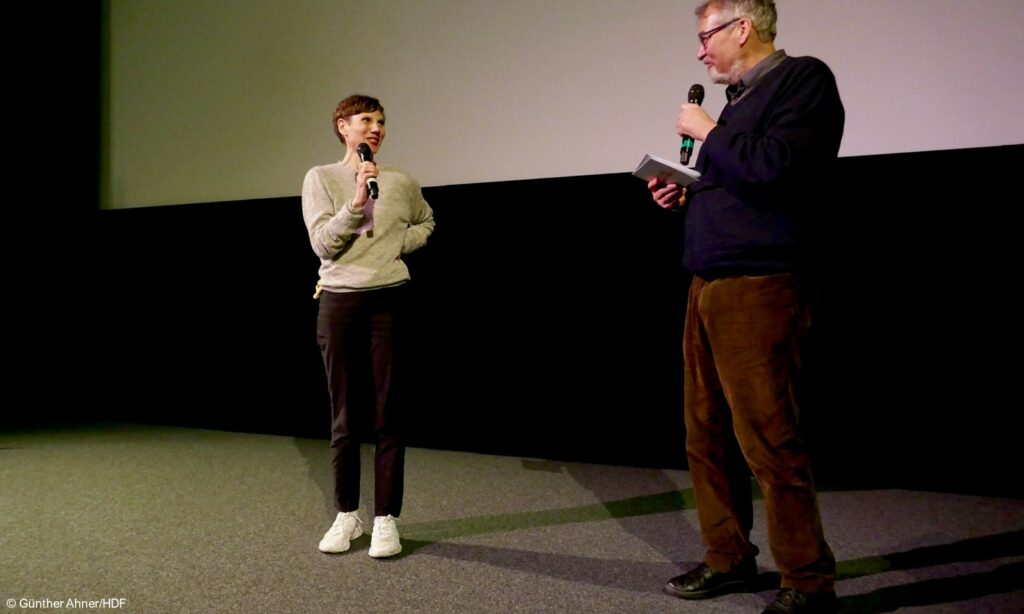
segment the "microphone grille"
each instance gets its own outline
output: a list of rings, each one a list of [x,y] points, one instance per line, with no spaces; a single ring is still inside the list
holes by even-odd
[[[700,84],[693,84],[690,89],[688,95],[688,101],[699,105],[702,104],[705,94],[703,86]]]

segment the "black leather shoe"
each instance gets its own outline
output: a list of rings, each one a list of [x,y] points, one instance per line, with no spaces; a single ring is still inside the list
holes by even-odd
[[[747,574],[729,573],[719,572],[711,568],[706,563],[702,563],[687,573],[670,579],[663,589],[669,594],[684,599],[705,599],[728,593],[743,592],[748,592],[752,590],[756,576],[756,572]]]
[[[762,614],[833,614],[838,612],[838,601],[835,592],[821,593],[804,593],[788,587],[780,590],[775,601],[764,610]]]

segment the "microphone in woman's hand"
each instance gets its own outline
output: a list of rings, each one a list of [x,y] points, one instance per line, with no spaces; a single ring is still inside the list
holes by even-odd
[[[359,144],[357,148],[357,152],[361,161],[366,162],[373,162],[373,155],[369,146],[365,142]],[[370,192],[370,197],[375,200],[378,198],[379,192],[379,187],[376,178],[368,178],[367,185]]]

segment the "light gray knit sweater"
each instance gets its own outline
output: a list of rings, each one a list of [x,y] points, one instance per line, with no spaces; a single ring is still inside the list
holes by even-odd
[[[380,166],[378,180],[380,188],[379,199],[372,202],[372,229],[363,231],[365,212],[355,213],[349,205],[356,192],[355,171],[338,163],[313,167],[305,176],[302,193],[302,211],[313,250],[320,259],[319,284],[322,289],[334,292],[347,292],[377,289],[403,283],[411,277],[401,256],[423,246],[434,229],[432,210],[423,198],[420,186],[416,180],[397,168]],[[369,201],[365,210],[371,209]]]

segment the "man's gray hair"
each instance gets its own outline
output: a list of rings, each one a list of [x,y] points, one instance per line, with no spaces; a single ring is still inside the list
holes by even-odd
[[[744,17],[750,19],[762,42],[769,42],[774,40],[776,36],[776,29],[777,13],[774,0],[710,0],[699,4],[694,13],[701,18],[709,7],[714,7],[726,12],[731,11],[734,17]]]

